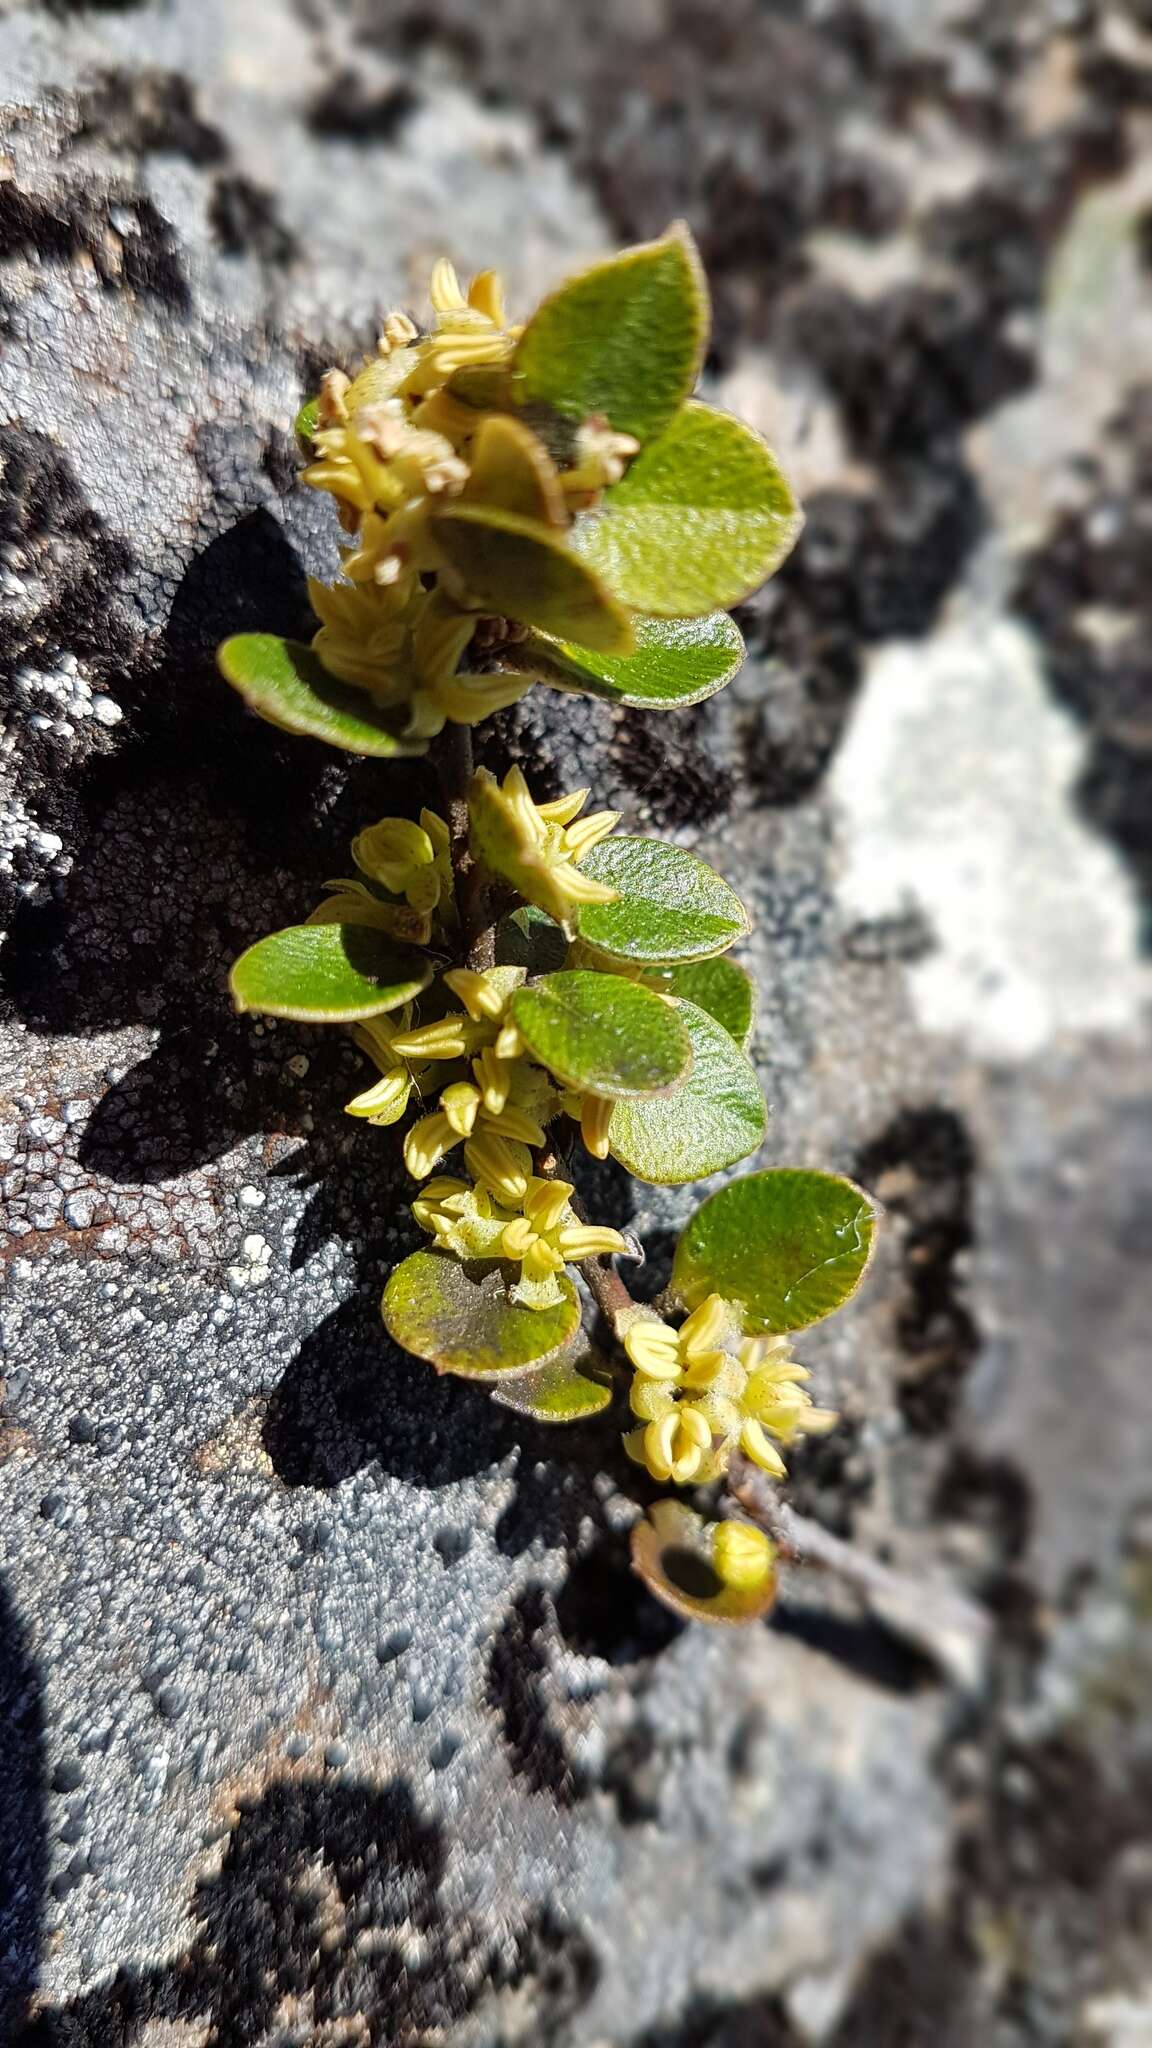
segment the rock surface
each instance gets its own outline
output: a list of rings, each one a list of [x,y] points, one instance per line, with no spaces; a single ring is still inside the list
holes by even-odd
[[[0,668],[5,690],[0,870],[9,887],[0,1081],[5,1356],[0,1448],[0,2040],[84,2044],[531,2043],[553,2048],[1128,2046],[1147,2025],[1152,1914],[1152,1404],[1146,1300],[1152,1159],[1146,939],[1152,863],[1149,289],[1152,19],[1141,5],[788,5],[435,0],[192,0],[93,6],[0,7]],[[654,821],[718,861],[754,907],[760,1062],[775,1116],[765,1157],[853,1170],[887,1206],[885,1240],[865,1295],[804,1349],[845,1424],[795,1465],[794,1498],[842,1532],[988,1604],[998,1643],[986,1694],[965,1698],[836,1591],[794,1572],[773,1626],[729,1639],[675,1628],[635,1587],[623,1559],[633,1482],[610,1429],[537,1434],[396,1353],[379,1329],[379,1287],[409,1228],[387,1140],[340,1117],[357,1061],[325,1035],[231,1015],[225,966],[248,939],[303,912],[363,818],[414,797],[421,772],[351,765],[247,721],[213,675],[213,643],[242,625],[300,626],[305,572],[332,562],[332,529],[294,479],[290,419],[318,367],[369,345],[382,308],[416,300],[433,255],[504,268],[517,305],[592,253],[686,213],[700,236],[717,295],[713,390],[775,436],[809,503],[795,560],[747,611],[751,662],[723,698],[663,723],[536,691],[485,742],[553,788],[591,780],[634,828]],[[635,1189],[605,1170],[590,1189],[599,1213],[641,1231],[655,1289],[695,1193]]]

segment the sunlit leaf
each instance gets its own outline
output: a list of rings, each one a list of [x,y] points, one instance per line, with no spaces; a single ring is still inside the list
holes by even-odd
[[[679,617],[726,609],[750,595],[786,559],[800,531],[803,516],[771,450],[752,429],[731,416],[692,401],[678,412],[668,427],[637,456],[620,482],[605,492],[600,509],[578,521],[571,534],[571,546],[582,555],[616,597],[639,612]]]
[[[749,1156],[764,1140],[767,1110],[755,1070],[721,1023],[691,1003],[681,1002],[676,1012],[691,1037],[694,1058],[689,1076],[669,1095],[617,1102],[609,1127],[610,1153],[637,1178],[652,1184],[675,1185],[704,1178]]]
[[[566,525],[565,505],[556,467],[538,438],[520,421],[495,412],[484,419],[471,444],[469,480],[458,502],[478,504],[557,528]]]
[[[522,517],[481,506],[458,503],[430,520],[433,538],[464,586],[470,602],[494,614],[506,616],[607,653],[629,653],[635,643],[630,613],[609,594],[594,571],[544,525]]]
[[[683,1231],[675,1256],[672,1286],[690,1308],[714,1291],[742,1306],[748,1329],[761,1332],[785,1332],[809,1326],[834,1312],[856,1292],[870,1259],[876,1214],[866,1194],[850,1180],[823,1172],[778,1167],[744,1177],[719,1190],[702,1204]]]
[[[258,940],[235,961],[228,979],[237,1011],[253,1011],[299,1021],[334,1022],[356,1021],[396,1009],[413,1000],[432,981],[432,964],[416,950],[396,943],[389,935],[368,926],[320,923],[290,927]]]
[[[584,906],[579,917],[579,938],[602,954],[639,964],[670,965],[720,954],[748,932],[748,919],[739,899],[723,878],[690,851],[653,839],[614,834],[593,848],[581,861],[582,872],[618,891],[614,902]]]
[[[545,1424],[579,1422],[602,1412],[613,1400],[613,1383],[610,1369],[580,1329],[568,1349],[546,1365],[500,1380],[493,1390],[494,1401],[522,1415]]]
[[[755,1015],[755,989],[747,972],[729,959],[717,957],[683,965],[669,970],[656,985],[662,990],[695,1004],[720,1022],[741,1049],[746,1049],[751,1036]]]
[[[447,1252],[421,1249],[407,1258],[391,1273],[382,1298],[382,1317],[391,1336],[402,1348],[432,1363],[441,1372],[486,1381],[521,1374],[527,1366],[544,1366],[568,1347],[580,1323],[580,1310],[575,1288],[564,1274],[558,1278],[562,1301],[554,1308],[528,1309],[509,1300],[506,1282],[513,1269],[499,1263],[463,1263]]]
[[[580,970],[556,973],[516,992],[510,1003],[510,1016],[520,1030],[529,1053],[566,1085],[616,1100],[670,1089],[689,1071],[692,1055],[691,1039],[674,1007],[647,988],[614,975]]]
[[[713,612],[698,618],[635,617],[636,653],[623,656],[606,655],[537,633],[519,651],[522,659],[538,658],[544,680],[552,685],[626,706],[653,709],[685,708],[711,697],[731,679],[743,662],[745,649],[738,627],[726,612]]]
[[[692,389],[703,358],[708,326],[707,288],[695,245],[687,228],[680,223],[659,240],[626,251],[571,278],[543,300],[524,329],[513,361],[519,399],[528,404],[545,404],[574,421],[600,416],[613,428],[644,440],[660,431]]]

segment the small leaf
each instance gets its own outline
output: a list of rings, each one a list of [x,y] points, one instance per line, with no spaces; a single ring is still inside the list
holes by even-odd
[[[687,1074],[693,1053],[688,1033],[672,1006],[647,988],[614,975],[578,970],[552,974],[531,986],[518,990],[511,1000],[510,1016],[521,1032],[529,1053],[566,1085],[616,1100],[668,1090]]]
[[[237,1011],[253,1011],[298,1021],[337,1022],[365,1019],[404,1006],[432,981],[432,965],[420,953],[367,926],[344,924],[304,924],[275,932],[252,945],[235,961],[228,979]]]
[[[299,445],[303,453],[310,457],[313,453],[313,440],[319,426],[320,401],[319,396],[313,396],[306,400],[300,408],[294,422],[294,431]]]
[[[719,875],[689,851],[656,840],[620,835],[601,841],[581,862],[582,873],[617,890],[617,901],[583,907],[579,919],[579,938],[605,956],[637,963],[668,965],[709,957],[727,949],[748,932],[748,919],[739,898]]]
[[[735,622],[724,612],[712,612],[698,618],[635,617],[636,653],[622,657],[599,654],[562,641],[534,635],[517,653],[526,660],[535,655],[539,660],[546,683],[626,706],[653,709],[684,708],[706,700],[729,682],[744,660],[745,646]]]
[[[433,539],[464,584],[470,600],[493,614],[509,617],[607,653],[629,653],[635,643],[630,613],[610,596],[594,572],[543,524],[479,506],[458,504],[430,520]]]
[[[749,1156],[764,1141],[767,1111],[755,1070],[721,1024],[693,1003],[680,1002],[676,1011],[693,1044],[693,1064],[687,1079],[669,1095],[616,1103],[609,1127],[609,1152],[635,1177],[652,1185],[679,1185],[708,1176]]]
[[[382,1316],[389,1333],[400,1347],[433,1364],[441,1372],[486,1381],[522,1373],[526,1367],[545,1365],[568,1347],[580,1323],[580,1309],[574,1286],[566,1276],[560,1276],[561,1302],[555,1308],[534,1310],[511,1303],[505,1285],[508,1268],[498,1263],[462,1263],[448,1253],[423,1249],[409,1256],[391,1273],[382,1298]]]
[[[317,738],[351,753],[377,757],[418,755],[427,752],[427,741],[400,739],[396,732],[397,711],[385,715],[365,692],[335,679],[308,646],[267,633],[234,635],[219,647],[216,660],[223,676],[259,716],[286,731]]]
[[[781,1333],[804,1328],[837,1311],[857,1290],[872,1254],[876,1214],[867,1196],[853,1182],[834,1174],[796,1169],[770,1169],[737,1180],[708,1198],[694,1214],[679,1240],[673,1268],[673,1287],[691,1309],[713,1291],[742,1306],[748,1331]]]
[[[610,1405],[614,1394],[611,1370],[580,1329],[568,1349],[546,1365],[500,1381],[493,1391],[493,1399],[500,1405],[545,1424],[575,1423],[600,1413]]]
[[[739,1625],[757,1620],[769,1611],[775,1600],[778,1576],[770,1546],[766,1546],[764,1575],[747,1586],[725,1583],[715,1565],[714,1544],[719,1524],[706,1522],[683,1502],[672,1498],[655,1502],[646,1516],[635,1524],[630,1537],[633,1568],[660,1602],[684,1620]]]
[[[501,920],[496,933],[497,956],[499,963],[521,966],[529,976],[540,976],[562,968],[568,955],[568,941],[563,931],[545,912],[530,904],[525,904]]]
[[[707,288],[696,246],[687,227],[679,223],[657,241],[631,248],[567,281],[542,301],[520,337],[513,366],[522,403],[547,405],[573,421],[602,416],[612,428],[645,441],[659,432],[694,387],[706,346],[709,315]]]
[[[605,492],[600,509],[575,524],[570,544],[595,569],[613,595],[637,611],[679,617],[726,609],[751,594],[786,559],[801,529],[802,515],[772,452],[753,430],[731,416],[692,401],[681,409],[664,433],[640,452],[621,481]]]
[[[673,968],[657,984],[660,990],[695,1004],[719,1022],[742,1050],[746,1050],[751,1036],[755,1015],[755,989],[745,970],[726,958],[717,957]]]
[[[484,419],[471,444],[469,480],[459,502],[484,505],[559,529],[566,525],[566,511],[558,473],[545,448],[527,426],[505,414],[493,413]]]

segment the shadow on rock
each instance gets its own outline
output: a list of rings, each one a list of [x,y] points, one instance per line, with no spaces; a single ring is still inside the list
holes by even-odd
[[[191,1900],[196,1931],[183,1957],[153,1972],[122,1971],[110,1984],[58,2008],[45,2010],[18,2038],[20,2048],[130,2048],[154,2022],[206,2027],[205,2048],[233,2048],[263,2040],[361,2039],[413,2048],[506,1988],[531,2002],[544,2041],[585,2001],[595,1981],[596,1963],[583,1942],[544,1911],[490,1932],[443,1897],[447,1850],[441,1826],[421,1813],[405,1783],[279,1779],[242,1807],[217,1876],[201,1880]]]
[[[82,1036],[142,1024],[158,1032],[154,1051],[109,1088],[94,1112],[82,1142],[82,1162],[116,1181],[153,1182],[211,1160],[254,1131],[297,1129],[306,1101],[285,1082],[286,1063],[300,1053],[324,1066],[322,1035],[285,1024],[269,1034],[276,1056],[263,1056],[253,1024],[233,1014],[227,990],[228,965],[256,936],[304,917],[319,898],[324,878],[344,868],[351,833],[366,815],[421,800],[409,763],[402,788],[389,788],[389,771],[283,735],[247,714],[216,673],[213,652],[221,637],[257,626],[291,634],[309,631],[306,581],[298,557],[269,512],[246,514],[195,558],[177,592],[162,650],[144,675],[137,669],[121,689],[129,735],[113,755],[89,760],[75,789],[60,788],[44,822],[63,827],[74,867],[50,900],[20,906],[2,965],[15,1010],[33,1032]]]

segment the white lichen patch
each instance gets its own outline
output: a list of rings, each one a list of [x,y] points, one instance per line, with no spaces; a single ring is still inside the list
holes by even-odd
[[[890,644],[876,655],[829,781],[844,827],[841,897],[846,918],[874,919],[918,908],[935,936],[935,950],[908,969],[912,1000],[926,1029],[959,1038],[984,1057],[1031,1057],[1058,1035],[1139,1031],[1152,990],[1152,974],[1140,956],[1138,902],[1121,860],[1078,813],[1074,790],[1085,759],[1085,737],[1046,689],[1039,650],[1025,630],[1009,622],[973,622],[948,628],[923,644]]]

